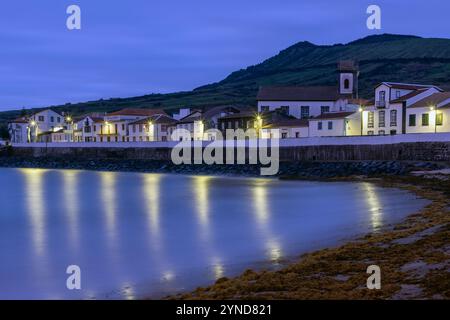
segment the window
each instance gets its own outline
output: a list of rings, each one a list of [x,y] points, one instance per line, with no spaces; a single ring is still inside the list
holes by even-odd
[[[385,127],[385,111],[379,111],[379,127]]]
[[[42,122],[46,121],[44,119],[44,116],[39,116],[38,119],[38,121]]]
[[[281,105],[280,110],[283,114],[288,114],[289,112],[289,106],[282,106]]]
[[[60,123],[61,121],[60,117],[57,117],[57,122]]]
[[[381,135],[385,135],[385,130],[379,130],[378,134]]]
[[[115,124],[115,132],[117,135],[118,131],[118,126],[119,125]]]
[[[330,111],[330,107],[328,106],[321,106],[321,114],[326,113],[328,113]]]
[[[416,126],[416,115],[414,114],[410,114],[409,117],[409,126]]]
[[[318,122],[318,130],[322,130],[322,122]]]
[[[350,83],[349,79],[345,79],[344,82],[344,89],[349,89],[350,87]]]
[[[300,133],[298,132],[296,132],[295,135],[296,138],[299,138],[300,137]]]
[[[391,128],[393,126],[397,126],[397,110],[391,110],[390,113],[390,124]]]
[[[384,91],[380,91],[379,94],[379,101],[386,101],[386,92]]]
[[[391,130],[390,133],[392,135],[396,135],[397,133],[397,131],[395,130]]]
[[[54,122],[54,117],[52,115],[50,118],[50,122]]]
[[[328,130],[332,130],[333,128],[333,122],[332,121],[328,121]]]
[[[397,90],[396,93],[396,97],[397,99],[401,97],[401,91]]]
[[[264,112],[269,111],[269,106],[261,106],[261,112]]]
[[[427,113],[423,114],[422,115],[422,126],[428,126],[429,124],[429,114]]]
[[[368,133],[366,134],[370,135],[374,135],[374,131],[370,130],[366,132]]]
[[[368,112],[368,128],[373,128],[374,126],[374,112]]]
[[[286,139],[287,138],[287,134],[288,133],[284,132],[282,134],[282,139]]]
[[[309,118],[309,106],[301,106],[301,119],[305,119]]]
[[[122,131],[125,131],[125,124],[122,124]]]
[[[443,124],[443,113],[437,113],[436,116],[436,125],[438,126],[442,126]]]

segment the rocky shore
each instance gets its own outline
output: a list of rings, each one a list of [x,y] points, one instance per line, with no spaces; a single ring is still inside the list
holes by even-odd
[[[143,160],[115,159],[87,159],[53,158],[49,157],[41,158],[25,158],[4,156],[0,158],[0,167],[29,168],[62,169],[93,170],[100,171],[143,172],[189,174],[222,175],[260,176],[260,165],[175,165],[169,161]],[[434,162],[400,161],[375,161],[317,162],[304,162],[281,162],[277,177],[288,178],[326,179],[358,175],[371,176],[388,175],[401,176],[413,171],[421,171],[438,170],[444,168],[445,164]]]

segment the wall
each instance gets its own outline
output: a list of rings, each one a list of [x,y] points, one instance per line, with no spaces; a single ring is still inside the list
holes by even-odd
[[[284,139],[279,140],[280,150],[280,159],[285,161],[304,160],[337,161],[368,160],[407,160],[430,161],[450,161],[450,133],[441,133],[437,134],[418,134],[372,137],[366,136]],[[73,144],[67,143],[31,144],[15,144],[9,154],[13,156],[38,157],[49,156],[69,158],[70,157],[84,159],[106,158],[129,159],[170,160],[171,148],[178,143],[170,142],[130,143],[77,143]],[[204,147],[211,142],[202,142]],[[190,146],[190,141],[185,143]]]

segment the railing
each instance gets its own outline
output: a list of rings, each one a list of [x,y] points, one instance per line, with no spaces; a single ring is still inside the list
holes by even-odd
[[[382,100],[383,101],[376,101],[375,106],[378,108],[386,108],[386,101]]]

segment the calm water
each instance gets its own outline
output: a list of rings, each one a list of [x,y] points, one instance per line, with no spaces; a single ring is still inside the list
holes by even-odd
[[[395,222],[424,206],[427,202],[401,190],[379,188],[369,183],[336,183],[292,182],[264,179],[194,176],[29,169],[0,169],[0,299],[29,298],[33,299],[60,298],[138,298],[144,296],[156,297],[201,285],[206,285],[223,276],[235,275],[250,267],[268,267],[276,265],[282,260],[306,251],[337,244],[350,237],[378,229],[389,223]],[[74,264],[80,266],[82,274],[82,290],[69,291],[66,287],[66,267]]]

